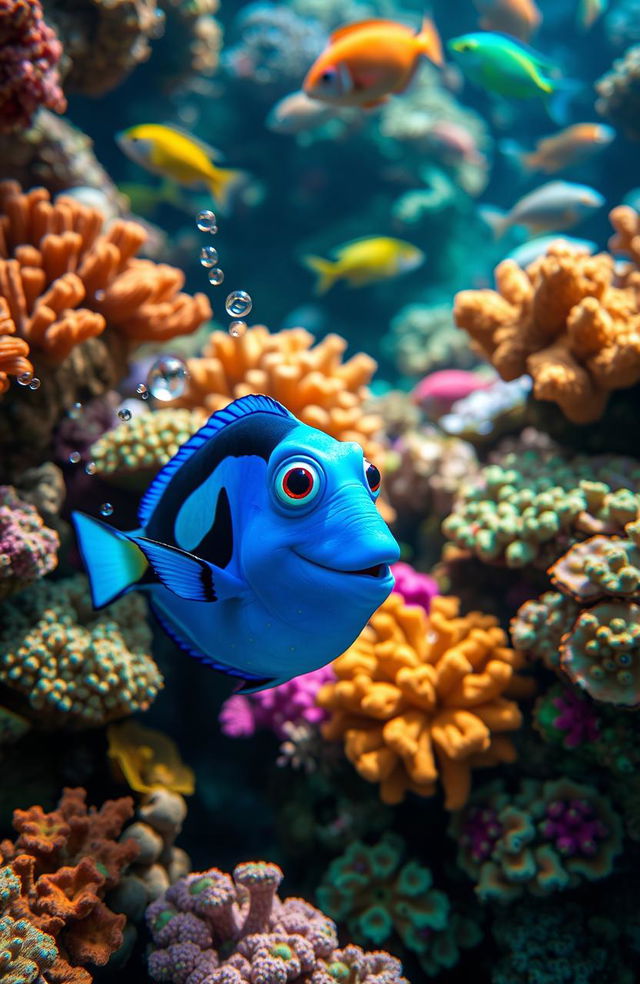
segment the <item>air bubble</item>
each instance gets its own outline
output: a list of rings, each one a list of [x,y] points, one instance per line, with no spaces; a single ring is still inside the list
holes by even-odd
[[[229,333],[232,337],[240,337],[245,334],[247,329],[247,325],[245,321],[241,320],[233,320],[229,325],[228,329]]]
[[[216,216],[214,212],[205,208],[197,214],[196,221],[196,225],[199,231],[206,232],[214,234],[217,230]]]
[[[113,505],[109,502],[105,502],[100,506],[100,511],[101,515],[107,517],[112,515],[114,510]]]
[[[33,377],[28,385],[30,390],[34,391],[39,389],[41,385],[41,380],[37,377]]]
[[[149,392],[146,385],[143,383],[139,383],[136,388],[136,393],[141,399],[145,400],[149,398]]]
[[[252,310],[252,298],[246,291],[240,290],[230,292],[226,299],[225,305],[226,313],[232,317],[239,318],[247,316]]]
[[[209,283],[215,286],[222,284],[224,280],[224,273],[222,269],[218,267],[216,267],[210,271],[208,277]]]
[[[87,475],[94,475],[97,470],[97,466],[95,461],[89,461],[85,466],[84,470]]]
[[[71,452],[68,457],[69,464],[76,464],[80,462],[81,458],[81,453],[77,450]]]
[[[212,246],[206,246],[201,249],[200,256],[200,264],[206,269],[210,269],[214,267],[218,261],[218,251]]]
[[[24,386],[28,386],[34,377],[32,372],[27,371],[16,378],[19,385]]]
[[[126,422],[132,419],[132,411],[125,407],[126,408],[121,408],[117,410],[117,415],[121,420]]]
[[[76,402],[68,409],[67,414],[71,419],[78,419],[81,415],[83,408],[81,402]]]
[[[184,361],[176,356],[162,356],[154,362],[149,371],[147,378],[147,387],[153,397],[163,402],[172,400],[182,396],[186,388],[188,377],[188,370]]]

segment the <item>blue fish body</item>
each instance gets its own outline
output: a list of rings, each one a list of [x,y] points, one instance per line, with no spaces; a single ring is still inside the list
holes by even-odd
[[[266,396],[246,396],[217,412],[178,452],[154,480],[139,506],[140,529],[124,533],[80,512],[72,514],[81,551],[90,579],[94,605],[99,608],[132,589],[144,591],[158,620],[182,650],[227,673],[247,680],[245,692],[277,684],[325,664],[347,649],[394,586],[389,565],[398,559],[399,547],[375,507],[380,473],[364,459],[359,445],[341,442],[297,420],[288,410]]]

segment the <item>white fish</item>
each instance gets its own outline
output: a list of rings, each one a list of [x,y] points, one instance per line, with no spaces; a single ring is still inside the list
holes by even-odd
[[[266,127],[273,132],[293,135],[307,132],[323,124],[337,115],[334,107],[311,98],[302,91],[297,91],[283,98],[273,106],[265,121]]]
[[[495,208],[484,207],[480,210],[480,214],[494,230],[496,236],[501,236],[511,226],[524,225],[534,234],[565,230],[575,225],[591,213],[604,205],[605,199],[598,191],[589,186],[561,180],[555,180],[546,183],[524,196],[506,213],[499,213]]]

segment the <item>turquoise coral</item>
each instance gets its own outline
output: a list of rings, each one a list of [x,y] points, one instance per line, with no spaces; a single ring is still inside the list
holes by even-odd
[[[149,707],[162,685],[162,677],[150,655],[151,637],[144,601],[134,596],[126,596],[99,612],[93,609],[85,576],[78,575],[59,581],[40,581],[0,607],[0,682],[19,694],[28,704],[27,711],[40,727],[91,728]]]
[[[451,911],[450,901],[444,893],[434,888],[430,870],[414,860],[403,861],[404,845],[401,837],[388,833],[376,844],[370,847],[359,841],[352,843],[342,855],[332,861],[317,892],[318,902],[332,917],[346,925],[349,932],[357,941],[378,946],[397,937],[408,950],[416,954],[424,970],[431,975],[456,964],[460,955],[460,948],[473,946],[479,942],[481,934],[475,923]]]

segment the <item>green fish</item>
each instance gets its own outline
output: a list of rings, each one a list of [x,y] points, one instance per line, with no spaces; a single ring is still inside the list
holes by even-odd
[[[529,47],[508,36],[492,32],[476,32],[453,38],[447,42],[447,48],[467,78],[472,82],[492,92],[511,98],[526,99],[538,96],[547,99],[565,84],[550,75],[554,70],[553,64]]]

